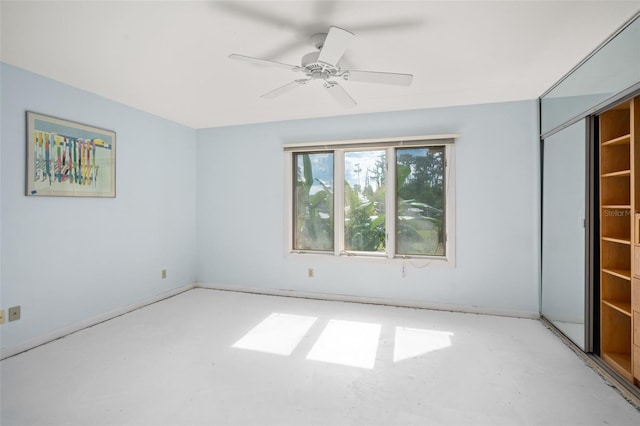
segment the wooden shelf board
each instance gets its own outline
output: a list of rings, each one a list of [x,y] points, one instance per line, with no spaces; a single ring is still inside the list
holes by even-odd
[[[631,136],[630,134],[626,134],[616,138],[602,142],[602,146],[608,146],[621,145],[630,143]]]
[[[626,204],[615,204],[613,205],[604,205],[600,206],[603,208],[612,209],[630,209],[631,207],[630,205]]]
[[[631,170],[627,169],[628,170],[621,170],[619,171],[606,173],[602,174],[603,179],[604,178],[613,177],[626,177],[631,175]]]
[[[630,354],[617,353],[609,352],[603,352],[601,357],[628,380],[632,382],[633,380],[633,376],[631,372],[631,358]]]
[[[620,244],[631,245],[631,243],[630,239],[626,238],[610,237],[602,237],[602,240]]]
[[[602,272],[604,272],[617,277],[622,278],[626,280],[631,280],[631,271],[629,270],[615,269],[608,269],[602,268]]]
[[[605,305],[631,318],[631,303],[622,301],[614,300],[607,300],[603,299],[602,302]]]

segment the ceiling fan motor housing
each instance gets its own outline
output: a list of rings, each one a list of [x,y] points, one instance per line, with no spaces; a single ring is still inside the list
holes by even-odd
[[[318,59],[320,52],[310,52],[302,57],[301,64],[301,69],[305,74],[313,79],[320,79],[325,80],[331,77],[335,77],[339,74],[340,70],[337,66],[332,65],[318,61]]]

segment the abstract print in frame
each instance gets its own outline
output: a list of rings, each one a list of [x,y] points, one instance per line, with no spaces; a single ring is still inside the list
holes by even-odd
[[[27,195],[34,196],[111,197],[115,197],[115,158],[116,136],[115,132],[27,111]]]

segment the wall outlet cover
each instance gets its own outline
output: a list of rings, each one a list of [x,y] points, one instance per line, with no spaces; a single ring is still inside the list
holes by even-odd
[[[0,311],[0,324],[3,324],[5,321],[5,312],[2,308]]]
[[[8,313],[9,319],[8,317],[9,322],[19,320],[21,317],[21,308],[20,306],[17,306],[9,308],[9,315]]]

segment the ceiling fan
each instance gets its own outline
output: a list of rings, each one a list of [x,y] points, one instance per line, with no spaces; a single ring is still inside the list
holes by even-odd
[[[355,101],[336,80],[407,86],[411,84],[413,76],[409,74],[341,69],[339,63],[355,34],[344,29],[332,26],[327,33],[314,34],[310,39],[317,50],[302,56],[301,65],[293,65],[280,62],[237,54],[231,54],[228,58],[259,64],[279,67],[304,74],[305,78],[297,79],[283,86],[277,88],[261,96],[263,98],[274,98],[313,81],[320,81],[331,97],[344,107],[353,107],[357,105]]]

